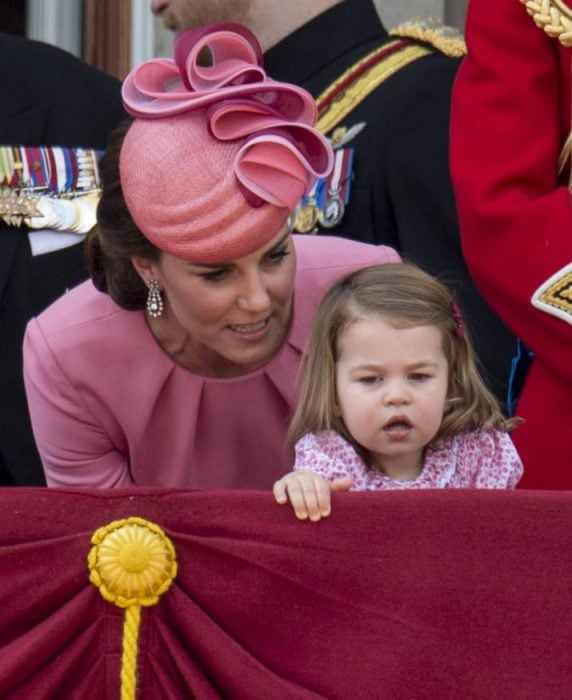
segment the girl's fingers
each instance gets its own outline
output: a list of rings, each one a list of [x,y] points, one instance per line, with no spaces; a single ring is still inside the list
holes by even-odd
[[[331,484],[331,490],[336,491],[348,491],[351,487],[353,483],[351,477],[345,477],[336,481]]]
[[[287,497],[285,479],[281,479],[274,483],[273,488],[273,493],[275,500],[278,504],[283,504],[287,503],[288,499]]]
[[[297,518],[303,520],[307,519],[310,515],[311,509],[311,497],[310,502],[308,506],[307,499],[306,490],[303,484],[299,478],[290,478],[286,484],[287,494]]]
[[[273,487],[274,497],[277,503],[282,504],[289,500],[297,517],[302,520],[309,519],[314,522],[329,515],[331,510],[330,501],[330,485],[328,481],[312,472],[299,470],[287,475],[275,483]]]
[[[330,515],[331,511],[331,495],[332,485],[326,480],[318,476],[314,482],[314,486],[316,494],[318,513],[317,521],[322,517],[326,517]]]

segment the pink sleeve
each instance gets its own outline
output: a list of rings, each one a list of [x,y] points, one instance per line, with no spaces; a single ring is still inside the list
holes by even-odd
[[[474,472],[473,477],[475,488],[514,488],[522,477],[523,471],[523,465],[514,445],[508,433],[490,429],[477,431],[466,436],[469,444],[464,449],[467,469]]]
[[[38,322],[34,319],[28,325],[24,342],[24,379],[32,424],[37,445],[42,461],[48,486],[65,487],[94,487],[98,488],[127,487],[134,485],[125,456],[119,452],[107,433],[82,401],[81,392],[73,385],[53,354]]]
[[[318,434],[311,433],[305,434],[295,445],[295,459],[294,470],[303,469],[313,471],[331,482],[347,477],[354,479],[356,475],[353,466],[357,456],[354,450],[343,438],[333,431],[325,431]]]

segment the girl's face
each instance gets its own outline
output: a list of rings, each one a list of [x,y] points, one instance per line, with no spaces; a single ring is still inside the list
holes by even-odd
[[[162,254],[159,263],[149,267],[143,279],[148,283],[151,276],[157,279],[164,298],[165,308],[163,316],[151,321],[152,330],[162,346],[179,362],[196,372],[210,376],[226,377],[244,374],[254,370],[265,364],[278,352],[287,334],[290,320],[296,263],[293,242],[289,231],[286,226],[264,247],[231,263],[209,266],[192,264],[168,254]]]
[[[400,480],[414,480],[423,468],[424,449],[437,434],[445,412],[448,383],[448,364],[442,350],[441,332],[437,327],[428,325],[398,328],[389,325],[381,316],[366,315],[347,327],[338,338],[338,360],[336,364],[337,414],[343,418],[346,427],[353,439],[370,453],[373,463],[389,477]]]

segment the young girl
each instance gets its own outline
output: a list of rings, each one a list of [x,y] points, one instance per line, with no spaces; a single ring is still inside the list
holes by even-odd
[[[473,351],[458,308],[449,290],[440,282],[410,263],[391,263],[355,271],[334,284],[321,303],[310,334],[300,400],[287,439],[295,451],[295,469],[276,482],[272,492],[280,505],[290,500],[297,517],[317,521],[330,513],[331,490],[365,490],[411,488],[513,488],[522,476],[522,464],[507,432],[521,421],[504,418],[497,403],[478,374]]]

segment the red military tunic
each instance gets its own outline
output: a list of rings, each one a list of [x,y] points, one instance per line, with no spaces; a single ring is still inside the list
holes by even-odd
[[[549,10],[532,0],[525,5],[517,0],[471,0],[466,27],[468,54],[460,69],[453,95],[451,146],[451,166],[460,219],[464,252],[470,269],[484,297],[535,356],[516,410],[527,422],[512,433],[524,463],[524,476],[520,486],[531,488],[572,489],[572,205],[567,183],[569,163],[560,177],[558,173],[559,158],[571,129],[571,49],[562,44],[572,45],[572,0],[548,0]]]

